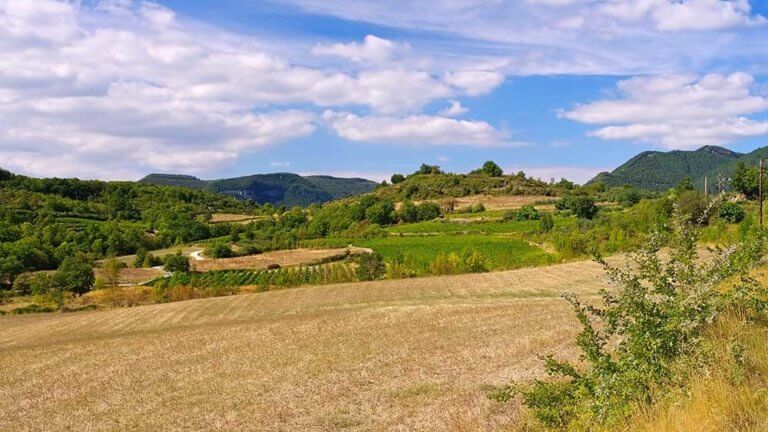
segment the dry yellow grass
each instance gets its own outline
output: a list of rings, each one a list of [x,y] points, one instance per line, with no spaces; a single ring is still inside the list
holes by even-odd
[[[265,269],[271,265],[278,265],[282,267],[311,264],[318,261],[344,255],[348,249],[293,249],[268,252],[262,254],[232,258],[197,260],[191,262],[193,270],[203,272],[218,270],[238,270],[245,269],[254,270]]]
[[[502,385],[513,379],[527,379],[543,375],[538,354],[555,353],[568,358],[576,355],[572,342],[578,327],[567,305],[556,297],[561,290],[571,290],[588,297],[602,287],[602,271],[596,264],[587,262],[496,273],[315,287],[87,313],[0,318],[0,430],[262,430],[266,431],[387,430],[500,430],[515,424],[515,408],[487,400],[484,385]]]
[[[258,216],[238,214],[218,213],[212,214],[211,221],[213,223],[235,223],[246,224],[252,221],[257,219],[264,218],[263,216]]]
[[[498,196],[490,195],[476,195],[456,199],[456,207],[457,209],[477,204],[483,204],[487,210],[499,210],[518,209],[525,205],[530,205],[538,202],[551,201],[556,201],[557,198],[546,196],[520,196],[502,195]],[[554,209],[554,205],[540,205],[536,208],[545,209]]]
[[[122,285],[135,284],[146,282],[158,277],[165,273],[161,270],[152,268],[122,268],[119,274],[118,283]],[[106,272],[103,268],[98,267],[93,270],[98,280],[104,280]]]

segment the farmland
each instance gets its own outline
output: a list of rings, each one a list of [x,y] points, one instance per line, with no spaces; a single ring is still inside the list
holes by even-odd
[[[276,430],[374,430],[398,428],[426,430],[469,430],[509,426],[515,422],[515,407],[486,399],[487,388],[510,381],[543,376],[537,353],[555,352],[566,357],[576,356],[571,344],[576,327],[568,306],[556,296],[565,288],[589,297],[602,287],[602,270],[595,263],[585,262],[506,272],[325,286],[78,314],[11,317],[0,318],[0,401],[6,408],[0,419],[0,429],[29,430],[181,429]]]

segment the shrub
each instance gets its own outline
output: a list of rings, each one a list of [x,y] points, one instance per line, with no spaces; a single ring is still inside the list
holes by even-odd
[[[540,218],[539,227],[540,232],[545,233],[551,232],[555,224],[554,219],[551,214],[547,213],[543,213]]]
[[[520,210],[516,212],[516,220],[519,221],[535,220],[539,220],[540,216],[538,211],[531,205],[522,206]]]
[[[225,243],[214,243],[205,249],[204,253],[207,257],[215,259],[224,258],[228,258],[234,256],[234,253],[229,245]]]
[[[393,185],[401,183],[405,181],[405,176],[401,174],[393,174],[391,177],[391,182]]]
[[[189,273],[190,269],[190,265],[189,260],[186,256],[182,255],[182,251],[179,251],[175,254],[166,255],[164,263],[164,268],[167,272],[176,273]]]
[[[585,196],[579,196],[572,199],[569,204],[569,208],[578,218],[587,219],[592,219],[598,213],[598,209],[593,198]]]
[[[472,250],[464,254],[461,269],[463,273],[480,273],[487,272],[488,269],[485,263],[485,259],[483,255],[476,251]]]
[[[358,265],[356,271],[357,278],[362,281],[371,281],[379,279],[386,273],[386,267],[384,261],[381,255],[375,252],[371,253],[366,253],[361,255],[358,259]]]
[[[461,265],[461,258],[454,252],[449,252],[451,253],[437,255],[428,265],[430,273],[434,275],[449,275],[458,273]]]
[[[703,330],[724,311],[738,309],[743,317],[768,309],[767,292],[749,277],[749,271],[759,263],[766,250],[766,241],[762,231],[754,232],[743,242],[725,250],[717,250],[714,259],[701,264],[697,250],[698,229],[683,216],[677,216],[678,221],[670,257],[664,260],[658,252],[661,244],[657,236],[635,257],[636,265],[618,268],[612,267],[599,258],[616,290],[602,292],[602,306],[584,304],[572,294],[566,296],[583,328],[576,341],[582,353],[581,359],[590,366],[585,370],[550,356],[545,359],[545,369],[552,375],[566,379],[555,382],[539,381],[523,392],[524,401],[539,421],[549,427],[565,429],[591,430],[598,424],[610,427],[628,416],[636,405],[653,402],[655,389],[675,382],[675,363],[682,357],[696,352]],[[725,281],[734,286],[727,290],[720,289]]]
[[[706,211],[711,203],[708,198],[698,191],[689,190],[681,193],[678,197],[676,203],[678,213],[688,220],[690,222],[705,225],[708,223],[710,213]]]
[[[719,217],[724,220],[728,222],[733,224],[740,223],[745,217],[745,212],[739,204],[730,202],[725,202],[720,205],[719,213]]]

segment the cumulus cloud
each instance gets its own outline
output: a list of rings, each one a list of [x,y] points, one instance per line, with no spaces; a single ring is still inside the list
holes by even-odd
[[[408,44],[401,44],[371,35],[364,36],[363,43],[354,42],[348,43],[318,44],[313,47],[312,54],[320,56],[334,56],[343,58],[354,62],[378,64],[383,64],[391,61],[400,55],[407,53],[409,49]]]
[[[314,133],[316,118],[311,107],[355,106],[382,114],[411,113],[436,100],[488,90],[488,77],[449,79],[408,64],[398,65],[388,61],[406,46],[370,35],[360,43],[316,47],[315,51],[379,65],[351,72],[332,67],[297,66],[287,59],[268,53],[259,40],[178,19],[172,10],[154,3],[119,0],[85,2],[2,0],[0,10],[0,122],[11,126],[0,130],[0,158],[6,167],[36,175],[71,175],[112,176],[158,169],[203,172],[215,170],[232,163],[243,153]],[[67,164],[54,163],[63,152],[69,155]],[[301,110],[287,109],[298,104],[310,106]],[[127,162],[134,165],[129,171],[121,169]]]
[[[485,147],[522,145],[511,141],[508,133],[498,130],[489,124],[482,121],[460,120],[438,116],[422,115],[413,115],[405,117],[377,116],[360,116],[350,113],[327,111],[322,115],[327,125],[340,136],[351,141],[401,144],[442,146],[451,145]]]
[[[751,6],[748,0],[609,0],[599,7],[601,12],[625,20],[633,21],[650,18],[658,29],[665,31],[722,29],[727,28],[760,25],[766,23],[766,18],[759,15],[752,16]]]
[[[580,105],[571,110],[560,113],[562,117],[588,124],[605,126],[589,133],[594,136],[608,140],[636,140],[655,143],[671,149],[682,149],[708,145],[724,144],[737,139],[768,134],[768,121],[753,120],[746,116],[768,110],[768,99],[752,93],[751,88],[755,78],[745,73],[734,73],[729,75],[711,74],[699,78],[685,75],[634,78],[619,82],[617,88],[622,98],[603,100]]]

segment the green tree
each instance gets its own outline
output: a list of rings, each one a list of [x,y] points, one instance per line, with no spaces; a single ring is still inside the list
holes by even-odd
[[[692,181],[690,177],[686,177],[677,185],[676,190],[678,193],[682,193],[687,191],[691,191],[695,189]]]
[[[724,220],[730,223],[738,223],[742,221],[745,217],[745,213],[743,209],[739,204],[731,202],[725,202],[720,205],[719,213],[719,217]]]
[[[167,272],[176,273],[189,273],[190,269],[190,265],[188,257],[184,256],[180,250],[175,254],[167,255],[165,258],[164,268]]]
[[[395,211],[394,204],[390,201],[380,201],[366,210],[366,219],[371,222],[382,226],[391,224],[393,221],[394,209]]]
[[[494,177],[499,177],[503,175],[503,171],[494,161],[488,161],[483,164],[481,171],[485,174]]]
[[[439,166],[435,165],[422,164],[418,171],[414,174],[432,175],[437,174],[442,174],[444,173],[440,168]]]
[[[395,173],[397,174],[395,174],[392,175],[390,180],[391,180],[392,185],[397,184],[404,182],[406,179],[404,175]]]
[[[61,290],[81,295],[92,290],[95,282],[95,276],[93,270],[93,263],[83,255],[65,258],[62,262],[54,277],[56,286]]]
[[[739,162],[732,177],[731,183],[734,189],[743,194],[749,199],[753,200],[758,198],[759,192],[759,170],[755,167],[748,167],[744,162]]]

